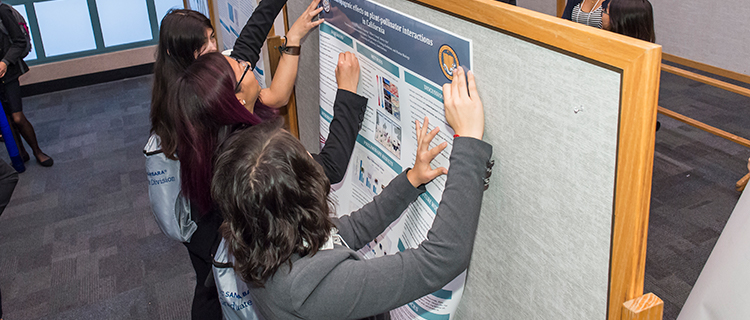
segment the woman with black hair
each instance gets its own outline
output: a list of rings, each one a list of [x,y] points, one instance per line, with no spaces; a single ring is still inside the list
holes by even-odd
[[[619,34],[654,43],[655,41],[653,10],[652,6],[648,0],[610,0],[609,4],[603,12],[602,19],[602,28]],[[657,120],[655,132],[660,129],[661,123]]]
[[[389,311],[440,289],[467,268],[472,250],[493,146],[482,141],[484,126],[483,108],[471,73],[466,77],[462,69],[457,69],[453,82],[443,87],[446,120],[458,136],[454,139],[450,160],[450,171],[441,168],[431,169],[430,162],[447,146],[446,142],[429,150],[430,143],[438,132],[437,128],[428,133],[427,117],[423,126],[416,120],[417,146],[415,166],[395,178],[368,204],[346,217],[332,218],[328,197],[330,186],[321,167],[314,162],[299,142],[286,131],[267,123],[237,132],[226,140],[217,155],[211,189],[213,198],[225,221],[221,229],[230,254],[234,257],[234,270],[248,285],[254,308],[265,319],[387,319]],[[424,191],[426,183],[447,172],[448,176],[434,222],[425,240],[418,247],[391,255],[365,260],[356,251],[374,239]]]
[[[653,10],[652,6],[648,0],[611,0],[603,15],[603,29],[642,40],[654,43],[655,41]]]

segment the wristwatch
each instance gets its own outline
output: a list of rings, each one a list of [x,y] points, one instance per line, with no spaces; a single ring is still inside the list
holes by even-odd
[[[286,45],[287,41],[286,37],[284,37],[284,42],[282,46],[278,47],[280,52],[280,53],[289,55],[298,56],[299,56],[301,51],[301,47],[299,46],[288,46]]]

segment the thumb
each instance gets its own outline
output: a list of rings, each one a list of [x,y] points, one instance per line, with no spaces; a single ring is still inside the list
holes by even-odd
[[[447,174],[447,169],[443,167],[441,167],[434,169],[430,170],[427,174],[427,178],[429,178],[429,182],[430,181],[441,175],[446,174]]]

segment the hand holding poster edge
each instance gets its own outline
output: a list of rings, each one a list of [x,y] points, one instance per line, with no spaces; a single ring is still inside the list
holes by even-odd
[[[455,75],[451,83],[447,83],[443,85],[443,97],[447,122],[458,136],[475,138],[481,140],[483,136],[484,126],[484,121],[483,106],[477,91],[474,75],[472,71],[468,70],[468,84],[467,81],[467,74],[462,66],[454,70]]]

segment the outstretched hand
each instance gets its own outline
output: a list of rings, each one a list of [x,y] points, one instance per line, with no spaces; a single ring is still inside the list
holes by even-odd
[[[439,131],[439,127],[436,127],[431,131],[427,133],[429,121],[426,116],[422,126],[419,121],[415,121],[417,138],[417,152],[414,166],[407,174],[407,178],[412,185],[416,188],[431,181],[435,178],[443,174],[447,174],[448,170],[443,167],[432,169],[430,163],[435,157],[447,147],[447,142],[444,142],[432,149],[429,149],[430,143]]]
[[[484,128],[484,119],[483,106],[477,91],[473,72],[468,71],[468,91],[467,88],[467,79],[466,72],[460,67],[454,70],[454,77],[451,83],[443,85],[443,89],[444,103],[447,121],[457,135],[464,137],[471,137],[482,140]]]
[[[290,28],[286,35],[286,46],[299,46],[303,37],[312,29],[324,22],[324,19],[313,20],[323,9],[322,7],[316,8],[320,0],[313,0],[303,13],[294,23]]]
[[[360,68],[356,55],[350,52],[339,53],[338,62],[335,71],[338,89],[346,90],[356,94],[359,80]]]

